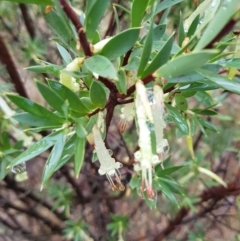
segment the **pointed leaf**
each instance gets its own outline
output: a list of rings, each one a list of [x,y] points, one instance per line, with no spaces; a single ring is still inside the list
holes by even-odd
[[[220,6],[215,16],[207,27],[195,48],[195,51],[203,49],[203,48],[213,40],[224,27],[228,22],[234,14],[236,12],[239,10],[238,3],[239,5],[239,0],[225,0],[227,1],[222,1]]]
[[[88,4],[88,10],[86,14],[86,18],[84,24],[85,24],[86,32],[88,39],[91,40],[94,38],[96,29],[97,29],[104,14],[110,2],[110,0],[93,1],[89,0],[88,2],[92,2]]]
[[[143,18],[143,16],[147,7],[149,0],[144,0],[138,1],[140,0],[134,0],[132,4],[131,21],[131,25],[132,27],[136,27],[140,26],[141,22]]]
[[[116,80],[118,80],[117,73],[117,72],[114,66],[108,59],[103,56],[97,55],[85,59],[84,64],[88,70],[92,73],[98,74],[100,76],[111,79]]]
[[[65,101],[68,101],[69,103],[69,108],[79,113],[88,113],[88,109],[84,106],[79,97],[71,90],[64,85],[56,81],[52,80],[48,80],[48,83],[51,88]]]
[[[134,44],[137,40],[140,30],[140,28],[131,28],[129,29],[128,29],[115,36],[107,42],[107,43],[103,48],[100,54],[106,57],[111,60],[113,60],[123,55],[129,50],[133,47]]]
[[[106,92],[104,88],[101,84],[96,81],[93,81],[90,88],[90,98],[92,103],[97,106],[101,108],[104,108],[106,104],[107,98]]]
[[[43,186],[49,179],[55,171],[56,167],[57,166],[63,151],[64,146],[66,138],[66,135],[62,132],[60,132],[58,136],[58,137],[57,141],[52,150],[45,165],[42,177],[42,180],[41,185]]]
[[[60,136],[62,135],[62,131],[57,131],[45,137],[31,146],[17,157],[9,164],[8,168],[22,163],[28,161],[33,158],[37,156],[45,151],[55,144]]]
[[[174,5],[183,1],[184,0],[164,0],[164,1],[157,5],[156,12],[157,15],[160,11],[161,12],[166,9],[169,8]]]
[[[52,120],[48,118],[39,117],[28,113],[18,113],[13,116],[14,119],[20,123],[23,124],[30,126],[42,127],[51,126],[56,126],[56,128],[61,126],[61,125]]]
[[[77,136],[75,133],[65,144],[64,149],[63,151],[60,159],[55,167],[54,173],[55,172],[61,168],[64,164],[68,162],[71,157],[72,157],[75,152],[76,148],[76,144]]]
[[[175,108],[167,104],[165,104],[166,107],[169,113],[172,118],[172,119],[179,129],[184,135],[189,135],[189,128],[186,120],[180,112]]]
[[[57,65],[50,64],[48,65],[41,65],[31,66],[24,69],[37,73],[44,73],[53,75],[57,77],[59,77],[60,73],[60,72],[62,69],[62,67]]]
[[[147,65],[151,52],[152,48],[153,36],[153,20],[150,26],[150,30],[149,28],[148,34],[145,41],[141,56],[140,61],[138,68],[137,76],[141,76],[144,70],[146,65]]]
[[[48,118],[55,122],[55,124],[60,124],[64,122],[65,121],[47,109],[40,105],[26,98],[19,96],[11,94],[7,94],[6,96],[16,105],[25,111],[31,114],[39,117]]]
[[[68,51],[62,46],[61,45],[57,43],[57,47],[60,54],[65,63],[66,64],[70,64],[68,63],[72,62],[72,58]]]
[[[120,69],[118,73],[118,78],[119,80],[115,82],[117,88],[120,93],[125,94],[127,93],[127,81],[125,71],[122,69]]]
[[[63,111],[64,101],[56,92],[46,85],[38,81],[36,83],[38,89],[45,100],[48,104],[56,110],[61,113],[65,113]]]
[[[76,148],[74,160],[74,164],[75,176],[78,178],[84,159],[85,151],[85,146],[86,138],[79,138],[78,136],[76,144]]]
[[[158,69],[155,74],[156,77],[162,77],[169,78],[178,76],[184,74],[190,73],[197,69],[201,67],[217,53],[217,51],[213,50],[204,50],[204,51],[186,54],[187,55],[182,55],[172,60]]]
[[[173,35],[169,37],[169,38],[162,47],[159,51],[158,53],[146,69],[143,74],[143,78],[144,77],[152,73],[168,61],[171,51],[173,43],[174,37]]]
[[[233,79],[231,80],[226,77],[216,74],[206,70],[200,69],[196,71],[198,73],[209,80],[217,85],[222,88],[235,93],[240,94],[240,82]]]

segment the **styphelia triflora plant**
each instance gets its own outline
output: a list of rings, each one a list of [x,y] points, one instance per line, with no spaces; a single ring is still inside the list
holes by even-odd
[[[222,38],[224,26],[230,21],[233,26],[238,0],[225,1],[207,0],[201,5],[184,22],[181,18],[177,39],[166,30],[167,16],[172,6],[182,1],[126,1],[129,9],[121,8],[128,16],[131,26],[122,31],[119,24],[115,35],[103,38],[98,26],[108,7],[118,8],[120,5],[110,5],[110,0],[98,1],[87,1],[85,12],[77,12],[64,0],[53,0],[54,7],[47,7],[45,18],[55,35],[59,52],[63,59],[63,67],[44,62],[40,65],[29,67],[32,72],[47,73],[53,79],[46,79],[47,84],[36,81],[38,89],[52,110],[19,96],[11,94],[6,95],[13,103],[25,112],[16,113],[13,118],[25,126],[29,126],[31,131],[51,130],[52,133],[39,140],[13,160],[7,167],[13,167],[26,162],[52,147],[43,172],[42,187],[50,177],[73,157],[75,177],[78,177],[84,161],[86,139],[88,140],[97,156],[99,162],[98,173],[107,177],[113,191],[126,191],[125,185],[131,178],[130,187],[139,189],[142,196],[147,200],[155,200],[158,191],[162,191],[172,202],[177,203],[172,192],[182,195],[179,184],[169,176],[185,165],[164,168],[163,162],[169,149],[167,123],[174,123],[179,137],[186,136],[189,150],[191,154],[191,162],[186,167],[188,171],[185,181],[198,172],[202,172],[221,184],[226,185],[218,176],[200,165],[194,154],[192,138],[197,126],[205,133],[205,129],[217,132],[216,126],[199,115],[213,113],[214,104],[205,104],[201,108],[201,94],[197,97],[198,104],[193,108],[188,107],[188,98],[198,93],[206,95],[214,101],[207,93],[216,89],[222,89],[240,94],[240,82],[231,73],[231,80],[219,74],[221,69],[234,67],[223,52],[229,42],[235,43],[231,34],[225,36],[215,47],[214,43]],[[121,160],[108,149],[107,134],[117,105],[121,105],[120,122],[118,126],[121,134],[128,133],[128,126],[132,131],[135,127],[138,137],[138,141],[128,158],[128,162]],[[118,24],[118,14],[115,20]],[[157,15],[164,10],[164,14]]]

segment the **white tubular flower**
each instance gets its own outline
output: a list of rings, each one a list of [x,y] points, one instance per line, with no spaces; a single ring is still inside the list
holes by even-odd
[[[76,79],[69,74],[67,73],[61,72],[60,77],[60,83],[61,83],[67,87],[75,92],[77,92],[79,89],[79,85],[76,81]],[[84,58],[77,58],[72,61],[72,62],[68,64],[64,70],[72,72],[75,71],[79,70],[82,65],[84,61]]]
[[[120,173],[118,169],[122,167],[122,163],[116,162],[114,158],[112,158],[110,154],[108,148],[107,150],[105,144],[103,141],[99,128],[95,125],[93,128],[93,134],[94,138],[95,148],[100,164],[99,174],[102,175],[106,175],[112,187],[112,190],[115,191],[119,190],[123,191],[125,188],[123,184],[121,182],[121,177]],[[115,177],[116,182],[118,183],[118,188],[114,183],[114,179],[113,181],[112,177]]]
[[[136,87],[136,91],[137,97],[140,101],[142,106],[143,106],[143,110],[146,114],[147,118],[152,122],[153,122],[153,118],[151,108],[147,95],[146,89],[143,83],[139,80],[138,82],[137,80]]]
[[[132,121],[134,119],[135,115],[135,108],[134,103],[128,103],[130,104],[125,104],[123,108],[121,108],[121,112],[122,114],[120,116],[121,119],[118,125],[118,127],[121,133],[125,133],[124,132],[126,128],[127,122]]]
[[[139,143],[140,151],[135,152],[134,156],[137,163],[134,168],[136,172],[137,171],[142,170],[142,185],[141,190],[142,192],[146,190],[148,198],[151,200],[153,199],[155,195],[154,191],[152,187],[152,173],[153,169],[152,167],[158,157],[152,153],[150,133],[147,124],[148,119],[152,120],[151,108],[147,97],[146,90],[143,84],[139,80],[136,84],[136,101],[135,99],[137,119],[139,130]]]
[[[169,147],[167,139],[164,139],[163,136],[163,130],[166,126],[166,124],[164,120],[164,105],[163,92],[160,86],[156,85],[154,85],[154,90],[153,88],[154,96],[154,101],[152,105],[152,110],[154,126],[156,138],[157,147],[156,148],[158,154],[167,153],[169,149]]]

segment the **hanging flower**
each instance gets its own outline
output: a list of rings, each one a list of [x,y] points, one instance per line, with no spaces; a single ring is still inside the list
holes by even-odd
[[[112,190],[115,191],[119,190],[123,191],[125,188],[121,181],[121,175],[118,169],[122,167],[121,163],[115,161],[115,159],[111,157],[111,153],[109,151],[106,147],[104,142],[103,141],[101,133],[96,124],[93,128],[93,134],[94,138],[95,148],[100,164],[99,174],[102,175],[106,175],[112,187]],[[113,177],[114,177],[118,185],[119,186],[115,185]]]
[[[134,103],[130,103],[128,104],[124,104],[126,105],[122,108],[121,109],[121,113],[120,117],[121,119],[118,125],[118,127],[121,133],[125,133],[124,132],[126,128],[127,122],[132,121],[134,119],[135,115],[135,108]]]

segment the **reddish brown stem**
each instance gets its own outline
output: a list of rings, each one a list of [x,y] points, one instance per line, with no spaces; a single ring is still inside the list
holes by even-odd
[[[28,97],[27,94],[27,93],[23,85],[23,83],[17,69],[12,57],[1,35],[0,36],[0,60],[3,64],[8,72],[12,81],[12,83],[14,83],[15,88],[19,95],[23,96],[24,97]]]
[[[91,52],[89,43],[86,36],[84,29],[77,15],[74,11],[69,5],[66,1],[67,0],[59,0],[60,4],[62,5],[63,9],[65,12],[68,18],[71,20],[75,27],[78,34],[80,43],[86,57],[87,56],[92,56],[92,52]]]

